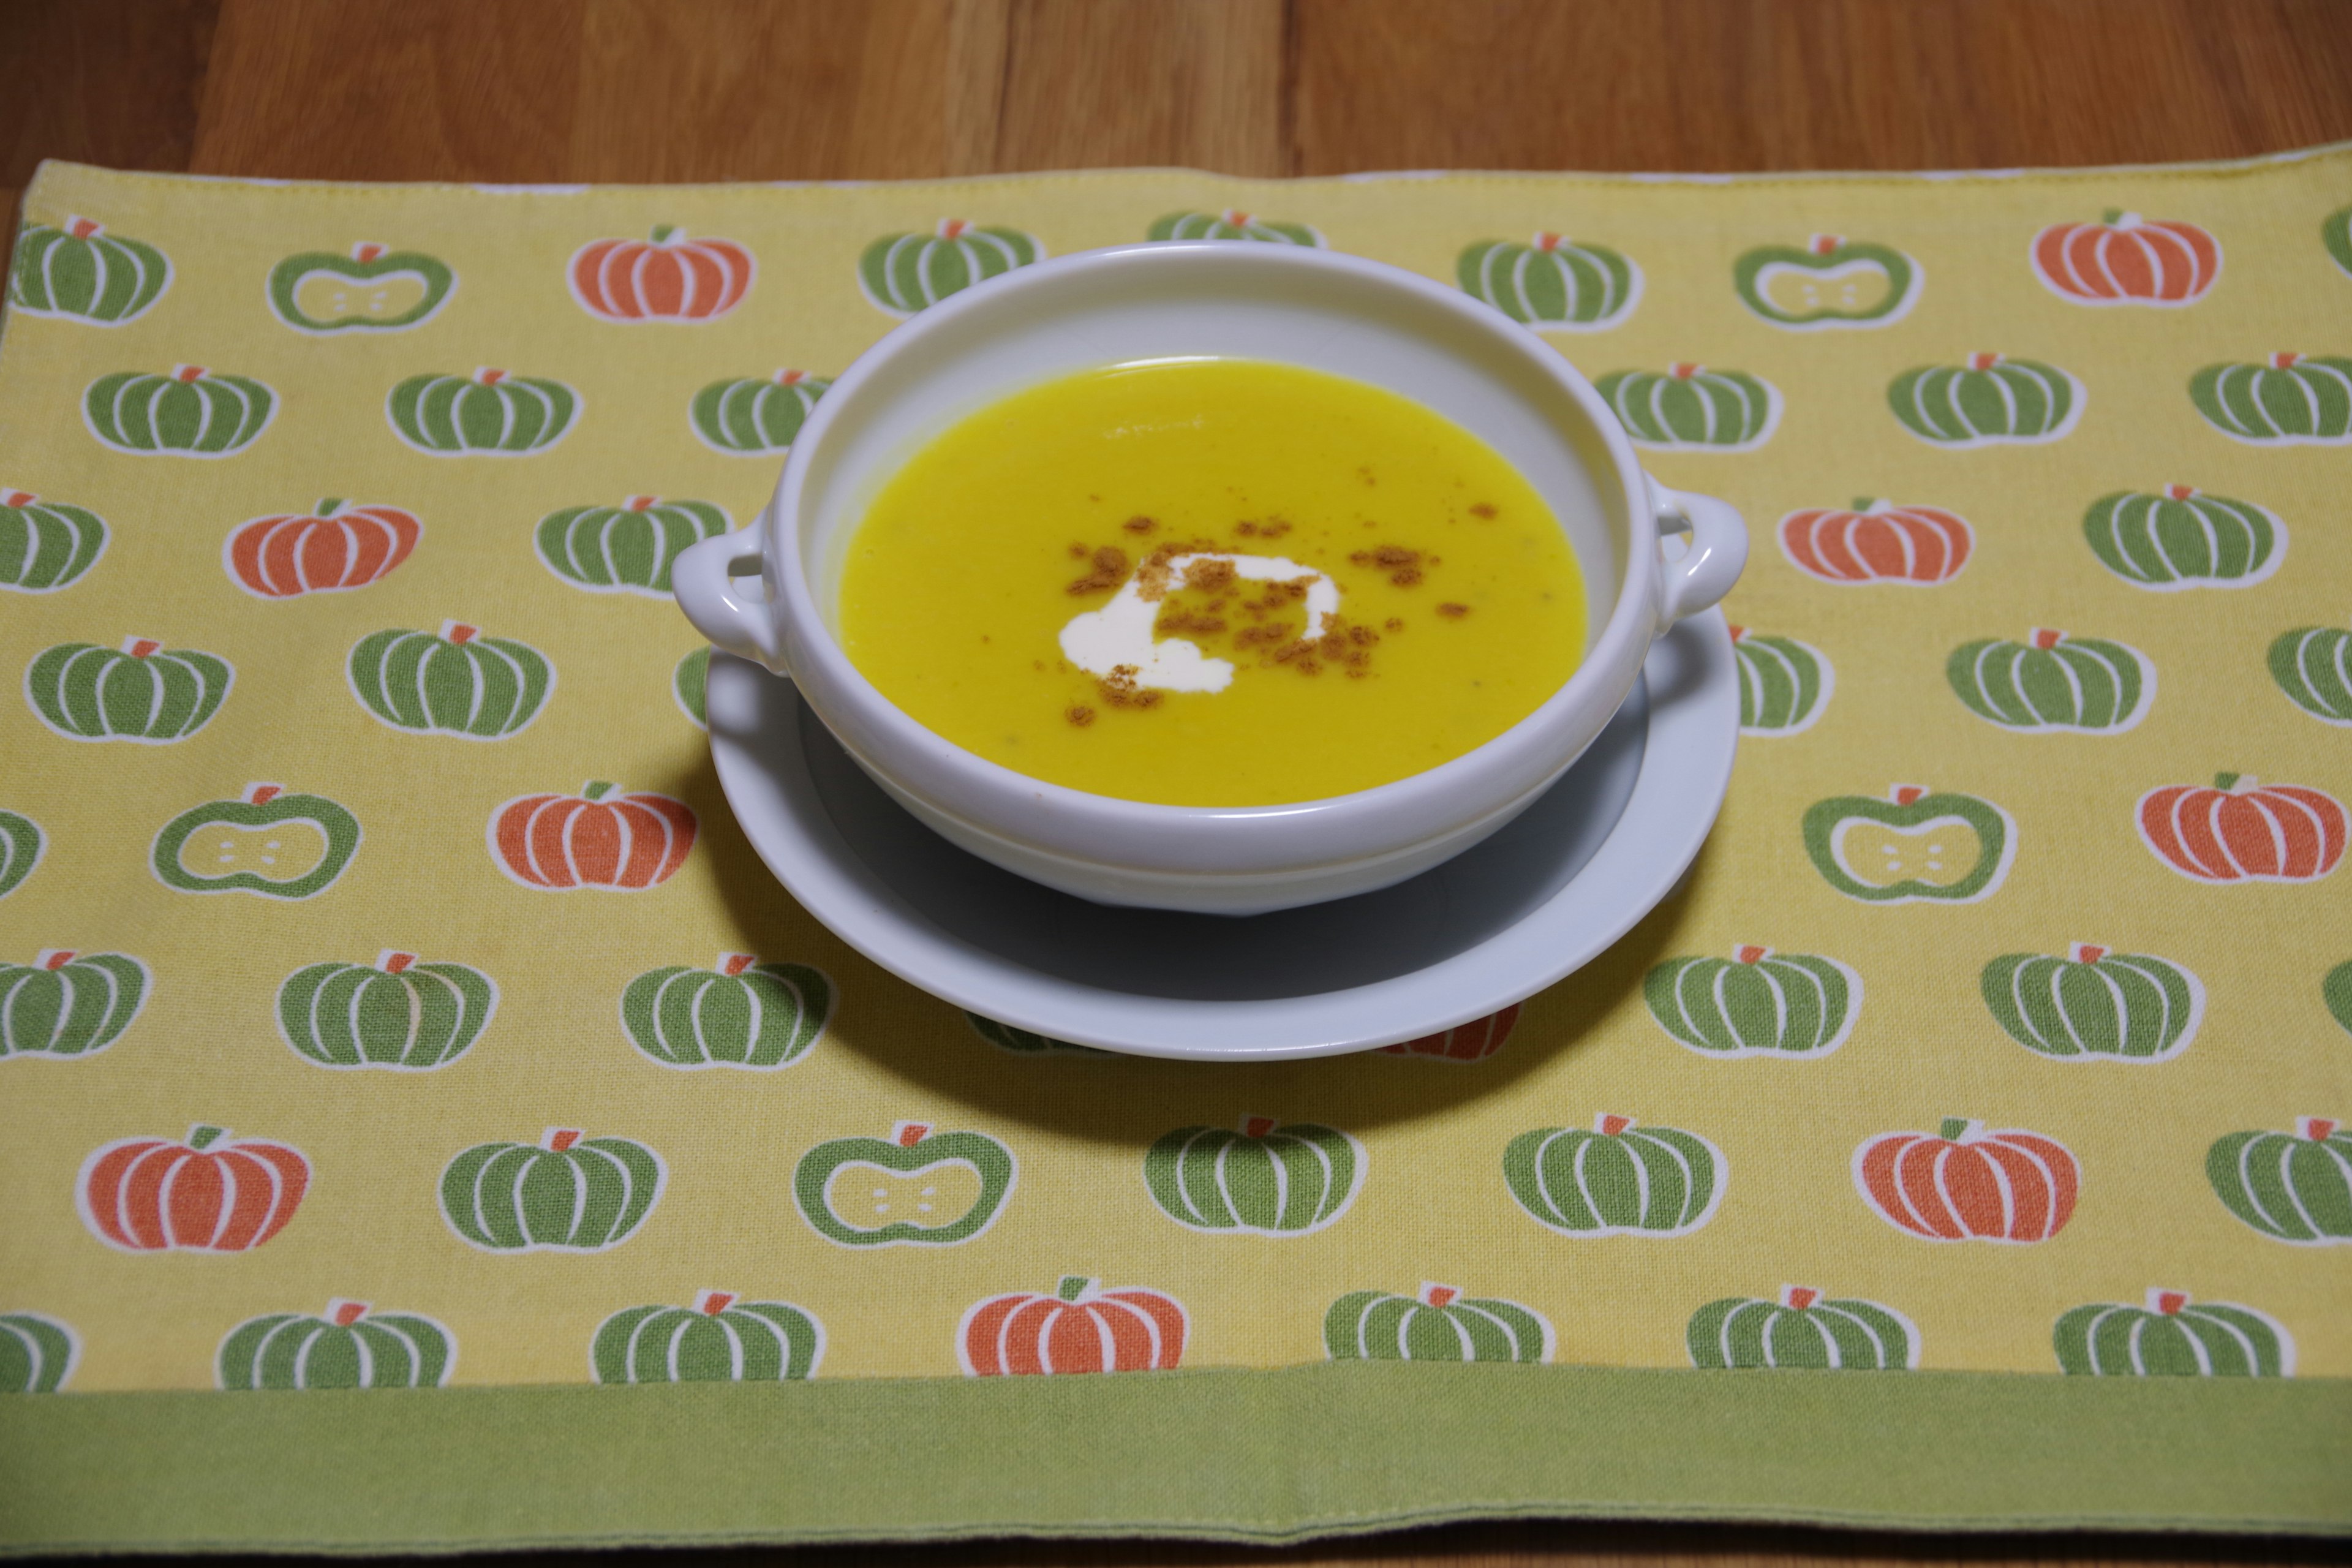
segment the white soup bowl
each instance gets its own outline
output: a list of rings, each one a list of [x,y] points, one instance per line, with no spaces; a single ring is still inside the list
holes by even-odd
[[[1365,892],[1410,878],[1476,844],[1529,805],[1591,743],[1633,689],[1652,641],[1676,619],[1716,604],[1738,579],[1748,548],[1740,515],[1724,501],[1668,489],[1643,473],[1615,416],[1567,359],[1497,310],[1416,274],[1350,256],[1271,244],[1159,242],[1075,254],[1011,272],[927,309],[867,350],[825,393],[794,443],[772,500],[750,528],[693,546],[674,563],[675,595],[688,618],[716,646],[788,677],[852,758],[913,816],[965,850],[1034,880],[1099,903],[1230,914],[1257,913]],[[875,494],[912,452],[962,416],[1024,387],[1063,374],[1130,362],[1202,355],[1277,361],[1356,379],[1402,394],[1476,434],[1508,459],[1551,507],[1580,563],[1588,595],[1589,647],[1572,677],[1528,717],[1465,755],[1398,781],[1337,797],[1261,806],[1173,806],[1082,792],[1023,774],[953,744],[898,709],[855,666],[838,641],[837,589],[847,542]],[[1690,543],[1669,561],[1663,536],[1686,532]]]

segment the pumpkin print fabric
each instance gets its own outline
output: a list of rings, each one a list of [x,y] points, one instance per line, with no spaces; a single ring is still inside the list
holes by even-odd
[[[103,552],[109,533],[102,520],[84,508],[47,500],[27,491],[0,491],[0,588],[24,593],[47,593],[68,587],[89,570]]]
[[[1633,184],[1541,175],[1269,184],[1172,172],[904,186],[523,191],[238,185],[49,167],[25,199],[0,376],[0,1390],[294,1392],[564,1384],[625,1401],[623,1385],[935,1378],[992,1395],[1254,1369],[1543,1380],[1593,1364],[1768,1386],[1784,1371],[2352,1378],[2341,1269],[2352,1235],[2352,930],[2344,914],[2352,535],[2341,526],[2347,153],[2342,153],[2231,176],[2084,170],[2058,179]],[[677,554],[758,516],[834,380],[900,319],[1051,255],[1141,240],[1326,247],[1398,264],[1522,321],[1602,387],[1660,482],[1724,495],[1747,515],[1755,548],[1729,606],[1743,737],[1725,814],[1686,884],[1613,948],[1550,990],[1378,1053],[1270,1066],[1197,1067],[1113,1056],[916,993],[812,920],[758,864],[710,771],[711,658],[667,599]]]
[[[430,1319],[401,1312],[376,1312],[362,1301],[335,1300],[321,1317],[292,1313],[268,1314],[240,1324],[223,1340],[216,1360],[219,1386],[226,1391],[438,1387],[449,1379],[457,1348],[446,1328]]]
[[[801,1309],[782,1301],[740,1301],[732,1291],[703,1290],[690,1308],[655,1305],[632,1308],[614,1313],[597,1327],[589,1354],[596,1382],[604,1384],[789,1381],[814,1376],[824,1351],[824,1327]]]

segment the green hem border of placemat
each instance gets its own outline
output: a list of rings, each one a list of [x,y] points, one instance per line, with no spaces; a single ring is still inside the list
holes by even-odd
[[[154,1551],[450,1552],[488,1548],[1143,1534],[1267,1543],[1454,1520],[1545,1517],[1775,1521],[1952,1531],[2091,1528],[2352,1535],[2352,1383],[2181,1379],[2113,1380],[1943,1373],[1868,1375],[1358,1363],[1280,1370],[992,1380],[846,1380],[792,1385],[588,1386],[283,1394],[143,1393],[8,1398],[0,1419],[0,1553]]]

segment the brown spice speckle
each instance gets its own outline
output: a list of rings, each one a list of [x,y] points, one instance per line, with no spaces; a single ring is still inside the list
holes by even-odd
[[[1491,503],[1480,502],[1472,505],[1467,509],[1471,514],[1483,520],[1492,521],[1496,515],[1496,510]]]
[[[1416,585],[1423,578],[1421,564],[1423,559],[1422,552],[1396,544],[1382,544],[1372,549],[1351,552],[1349,559],[1352,563],[1386,572],[1392,585],[1406,587]]]
[[[1073,726],[1082,728],[1091,725],[1097,718],[1094,710],[1083,705],[1073,705],[1066,710],[1065,718]]]
[[[1220,616],[1191,611],[1176,606],[1163,611],[1154,623],[1154,633],[1159,636],[1176,636],[1187,634],[1209,636],[1227,630],[1227,622]]]
[[[1075,580],[1066,585],[1066,592],[1073,595],[1085,595],[1115,589],[1124,581],[1128,572],[1129,559],[1125,552],[1114,546],[1103,546],[1093,551],[1090,563],[1092,569],[1087,575]]]
[[[1163,697],[1161,691],[1141,689],[1138,680],[1139,667],[1133,665],[1118,665],[1109,675],[1097,682],[1103,698],[1110,706],[1148,710],[1160,704]]]
[[[1223,557],[1211,557],[1195,561],[1187,571],[1186,582],[1189,588],[1202,593],[1214,594],[1227,591],[1235,580],[1235,569],[1232,560]]]
[[[1468,606],[1456,603],[1440,603],[1436,607],[1437,613],[1451,619],[1458,619],[1469,614]]]
[[[1149,534],[1158,527],[1155,520],[1148,516],[1139,514],[1129,519],[1121,525],[1126,531],[1138,534]]]

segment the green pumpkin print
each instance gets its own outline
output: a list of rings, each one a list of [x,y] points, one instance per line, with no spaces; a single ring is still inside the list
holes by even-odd
[[[2339,269],[2348,277],[2352,277],[2352,206],[2347,206],[2329,215],[2321,225],[2321,236],[2325,249]]]
[[[805,1222],[823,1237],[844,1247],[958,1245],[984,1234],[999,1216],[1017,1181],[1017,1164],[1011,1148],[987,1134],[971,1131],[938,1131],[923,1121],[898,1122],[887,1138],[848,1137],[828,1141],[807,1150],[794,1169],[793,1201]]]
[[[1738,947],[1729,960],[1697,955],[1671,958],[1650,969],[1643,982],[1643,998],[1653,1018],[1674,1040],[1700,1054],[1725,1058],[1763,1057],[1785,1059],[1826,1056],[1846,1042],[1858,1018],[1863,996],[1862,977],[1838,960],[1816,954],[1778,953],[1769,947],[1748,944]]]
[[[78,1363],[80,1349],[79,1337],[68,1323],[39,1313],[18,1311],[0,1313],[0,1394],[56,1393],[67,1384]]]
[[[2086,389],[2071,373],[2044,363],[1979,352],[1961,364],[1924,366],[1906,372],[1890,383],[1887,395],[1890,408],[1905,428],[1923,442],[1952,449],[2057,441],[2072,432],[2086,404]]]
[[[2227,1133],[2210,1145],[2206,1161],[2207,1176],[2218,1197],[2232,1215],[2261,1234],[2294,1246],[2352,1245],[2352,1137],[2335,1118],[2301,1117],[2294,1131],[2250,1131]]]
[[[1522,1210],[1548,1229],[1585,1239],[1621,1236],[1674,1237],[1696,1232],[1714,1218],[1727,1183],[1727,1165],[1720,1150],[1698,1134],[1671,1128],[1641,1126],[1631,1117],[1605,1112],[1596,1117],[1591,1131],[1558,1127],[1538,1128],[1514,1138],[1503,1152],[1505,1184]]]
[[[5,899],[29,877],[41,859],[46,845],[45,836],[36,822],[19,814],[0,808],[0,899]]]
[[[491,1142],[466,1149],[446,1166],[439,1186],[440,1211],[452,1232],[473,1247],[494,1252],[602,1252],[623,1244],[643,1226],[665,1190],[667,1168],[657,1152],[641,1142],[612,1135],[586,1139],[578,1129],[550,1128],[538,1145]]]
[[[554,689],[557,672],[545,656],[524,643],[483,635],[476,626],[446,620],[437,634],[395,628],[373,633],[353,646],[347,660],[347,677],[355,700],[383,724],[400,731],[484,741],[500,740],[520,732],[539,715]]]
[[[673,669],[671,683],[672,695],[679,710],[699,730],[708,730],[707,700],[709,669],[712,649],[706,646],[693,650],[683,657]]]
[[[1739,452],[1759,448],[1770,439],[1781,415],[1782,399],[1778,388],[1745,372],[1711,370],[1696,363],[1680,362],[1663,373],[1620,371],[1602,376],[1595,387],[1621,419],[1634,445],[1660,450]]]
[[[2219,363],[2206,366],[2193,374],[2189,388],[2191,403],[2214,428],[2242,444],[2271,447],[2303,445],[2338,446],[2352,442],[2352,357],[2281,352],[2261,363]]]
[[[1525,324],[1542,330],[1596,331],[1614,327],[1628,318],[1639,300],[1644,281],[1640,268],[1626,255],[1604,246],[1573,241],[1558,233],[1539,232],[1528,243],[1491,240],[1471,244],[1457,258],[1456,279],[1464,291]]]
[[[112,952],[79,953],[72,950],[42,950],[29,964],[0,963],[0,1058],[74,1058],[92,1055],[112,1045],[138,1016],[150,992],[151,975],[145,964],[132,956]]]
[[[763,962],[750,954],[726,952],[710,970],[669,965],[637,975],[624,991],[620,1005],[621,1024],[633,1045],[654,1061],[678,1069],[714,1068],[767,1070],[791,1066],[811,1050],[831,1017],[836,995],[832,981],[820,971],[805,964]]]
[[[177,816],[160,830],[151,850],[151,868],[159,880],[175,890],[194,893],[247,892],[274,899],[302,900],[324,891],[347,869],[362,838],[361,825],[344,807],[322,796],[286,791],[276,784],[252,784],[235,799],[207,802]]]
[[[1803,247],[1761,246],[1742,253],[1734,265],[1734,287],[1742,303],[1766,323],[1790,331],[1885,327],[1903,319],[1915,304],[1924,281],[1924,271],[1914,258],[1891,247],[1830,235],[1813,235]]]
[[[606,1318],[596,1330],[590,1350],[590,1365],[596,1383],[607,1385],[701,1382],[773,1382],[804,1380],[814,1375],[824,1350],[824,1331],[818,1320],[803,1309],[782,1301],[742,1300],[733,1292],[707,1289],[698,1293],[692,1308],[657,1304],[627,1308]]]
[[[1726,1297],[1699,1307],[1686,1324],[1685,1343],[1693,1366],[1702,1369],[1790,1369],[1822,1371],[1898,1371],[1916,1368],[1920,1339],[1916,1326],[1903,1313],[1881,1303],[1857,1299],[1827,1299],[1815,1288],[1784,1285],[1777,1301],[1741,1297]]]
[[[618,506],[584,505],[563,508],[542,517],[534,532],[534,546],[542,563],[559,578],[588,592],[630,594],[667,600],[671,592],[671,571],[677,557],[692,545],[730,531],[732,521],[723,510],[710,502],[642,495],[629,498]]]
[[[868,301],[883,312],[904,319],[975,284],[1045,259],[1045,248],[1034,237],[1009,227],[980,226],[952,218],[941,220],[930,234],[894,234],[874,240],[863,252],[856,267],[858,286]]]
[[[2352,961],[2347,961],[2328,971],[2322,983],[2322,998],[2331,1016],[2348,1034],[2352,1034]]]
[[[2112,574],[2135,586],[2158,592],[2250,586],[2268,579],[2284,559],[2288,541],[2284,526],[2275,515],[2257,504],[2210,495],[2187,485],[2168,485],[2161,492],[2113,492],[2091,503],[2082,527],[2093,552]]]
[[[966,1011],[965,1017],[976,1034],[989,1044],[1010,1054],[1028,1056],[1059,1055],[1104,1056],[1111,1054],[1089,1047],[1045,1036]]]
[[[2142,653],[2120,642],[2073,637],[2060,629],[2034,628],[2023,641],[1985,638],[1956,647],[1946,663],[1947,681],[1965,706],[1983,720],[2013,732],[2116,734],[2134,729],[2145,715],[2157,691],[2156,669]]]
[[[2273,679],[2282,693],[2306,714],[2331,725],[2352,726],[2352,632],[2341,627],[2306,626],[2283,632],[2271,645],[2266,661]]]
[[[103,520],[86,508],[40,498],[32,492],[0,485],[0,589],[26,594],[51,593],[72,585],[95,565],[106,549],[110,532]]]
[[[279,405],[276,392],[257,380],[184,363],[165,374],[124,371],[99,377],[86,389],[82,403],[84,421],[92,437],[110,449],[131,455],[164,455],[209,459],[231,457],[250,446],[271,424]]]
[[[1249,241],[1322,249],[1327,244],[1322,235],[1310,225],[1266,218],[1245,211],[1228,209],[1217,212],[1189,211],[1168,214],[1151,223],[1145,237],[1152,241],[1190,240]]]
[[[1355,1360],[1540,1363],[1550,1360],[1555,1333],[1546,1318],[1519,1303],[1491,1298],[1468,1298],[1454,1287],[1424,1282],[1412,1297],[1373,1289],[1353,1291],[1334,1301],[1324,1316],[1324,1347],[1332,1362]]]
[[[2003,953],[1990,960],[1980,973],[1980,992],[1995,1021],[2015,1042],[2040,1055],[2063,1060],[2164,1061],[2180,1054],[2193,1040],[2206,1005],[2204,986],[2195,974],[2169,961],[2145,954],[2116,952],[2102,945],[2076,942],[2064,957],[2024,952]]]
[[[186,649],[168,649],[152,637],[124,637],[118,651],[83,643],[57,645],[37,655],[26,669],[25,687],[28,703],[45,726],[63,738],[83,741],[119,740],[148,744],[170,744],[197,733],[215,714],[234,683],[234,668],[215,655]]]
[[[152,245],[109,233],[101,223],[69,215],[61,225],[25,224],[17,237],[9,278],[8,300],[13,308],[26,314],[75,320],[99,326],[118,326],[142,316],[170,286],[173,272],[166,256]]]
[[[1781,736],[1798,734],[1811,728],[1825,710],[1835,688],[1834,668],[1822,651],[1789,637],[1759,634],[1745,626],[1730,627],[1739,681],[1741,734],[1752,736]]]
[[[728,455],[761,457],[785,454],[832,381],[785,367],[769,376],[726,379],[709,384],[696,394],[689,405],[689,425],[697,436],[711,450]]]
[[[1840,893],[1865,903],[1897,904],[1922,901],[1967,903],[1990,896],[2004,881],[2016,854],[2014,822],[2002,808],[1980,797],[1897,784],[1884,801],[1866,796],[1836,796],[1818,802],[1804,813],[1801,832],[1807,855],[1824,879]]]
[[[216,1355],[217,1384],[223,1391],[286,1391],[438,1387],[446,1384],[454,1367],[457,1342],[445,1325],[419,1314],[377,1311],[362,1301],[331,1300],[323,1314],[271,1313],[238,1323],[223,1340]]]
[[[2195,1302],[2186,1291],[2150,1288],[2144,1308],[2112,1302],[2089,1303],[2066,1311],[2053,1324],[2053,1343],[2061,1372],[2074,1375],[2115,1376],[2284,1377],[2293,1375],[2296,1348],[2285,1328],[2266,1313],[2233,1302]]]
[[[469,376],[441,373],[420,374],[398,383],[386,396],[385,416],[394,434],[414,451],[435,457],[520,457],[550,449],[563,439],[574,426],[584,405],[575,389],[554,380],[514,375],[502,369],[481,368]]]
[[[279,1031],[295,1053],[320,1066],[340,1069],[430,1070],[453,1063],[472,1047],[494,1016],[499,996],[495,981],[478,969],[450,961],[421,961],[415,953],[385,949],[372,964],[324,962],[307,965],[289,975],[278,988],[276,1010]]]
[[[401,331],[424,324],[442,309],[457,287],[457,276],[443,261],[420,252],[394,249],[376,242],[361,242],[343,254],[315,251],[289,256],[271,268],[266,293],[272,311],[288,327],[307,334]]]
[[[1281,1123],[1272,1117],[1244,1117],[1238,1130],[1203,1126],[1181,1127],[1159,1138],[1145,1152],[1144,1183],[1156,1206],[1178,1224],[1195,1231],[1273,1237],[1304,1236],[1330,1226],[1345,1215],[1360,1191],[1368,1167],[1368,1155],[1359,1140],[1335,1128],[1312,1122]]]

